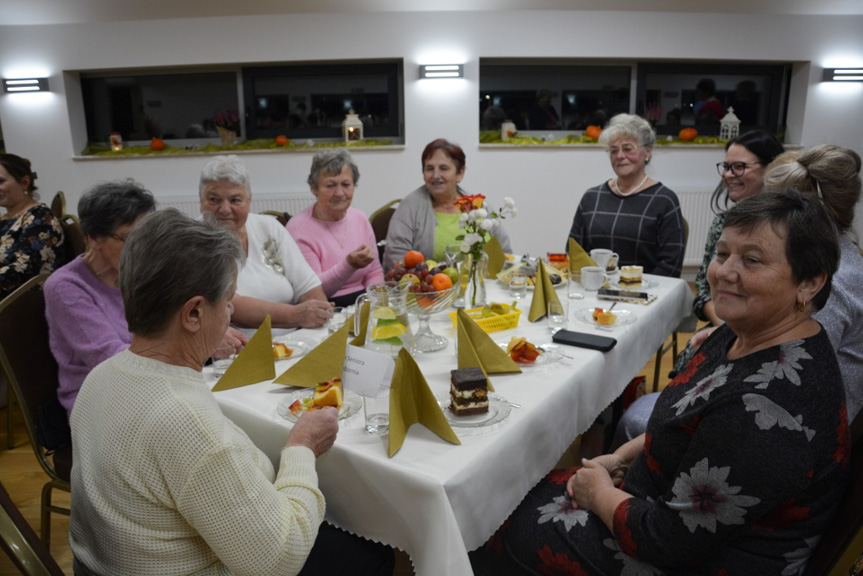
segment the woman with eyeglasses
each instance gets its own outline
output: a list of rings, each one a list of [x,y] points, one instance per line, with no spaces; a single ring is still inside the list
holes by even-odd
[[[674,192],[646,174],[646,166],[650,162],[656,137],[649,123],[638,115],[620,114],[612,118],[601,134],[599,142],[607,147],[615,177],[587,191],[582,198],[575,215],[569,237],[574,238],[587,252],[596,248],[606,248],[619,254],[619,266],[642,265],[645,273],[679,278],[682,266],[685,247],[683,219],[678,198]]]

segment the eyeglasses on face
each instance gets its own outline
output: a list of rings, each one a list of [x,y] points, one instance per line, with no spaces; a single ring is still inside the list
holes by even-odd
[[[754,165],[762,165],[764,162],[734,162],[730,163],[724,162],[720,162],[716,164],[717,170],[720,176],[724,176],[729,169],[733,175],[738,177],[743,176],[749,166]]]
[[[611,147],[607,149],[608,154],[613,157],[617,155],[619,152],[623,152],[626,155],[631,155],[637,152],[640,148],[640,146],[629,144],[627,144],[620,147]]]
[[[112,238],[123,244],[125,243],[129,235],[129,232],[128,232],[121,234],[113,233],[109,235]]]

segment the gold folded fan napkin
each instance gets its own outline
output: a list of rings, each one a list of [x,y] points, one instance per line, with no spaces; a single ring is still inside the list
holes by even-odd
[[[505,254],[497,238],[493,236],[484,246],[484,250],[488,257],[486,276],[486,278],[496,278],[497,274],[501,272],[506,260]]]
[[[458,323],[457,331],[458,337],[458,368],[480,367],[486,375],[498,373],[520,373],[521,370],[505,351],[492,340],[462,308],[457,311]],[[489,380],[489,391],[495,390]]]
[[[529,322],[535,322],[545,316],[547,312],[547,306],[549,302],[559,302],[559,298],[556,292],[543,262],[538,259],[537,268],[536,281],[528,316]]]
[[[596,262],[595,262],[579,244],[575,239],[570,237],[568,240],[569,262],[569,269],[573,271],[580,271],[581,267],[592,266],[597,266]]]
[[[268,314],[263,322],[249,341],[233,361],[223,375],[217,382],[211,391],[220,391],[240,387],[259,382],[273,379],[275,375],[275,364],[273,355],[271,319]]]
[[[291,386],[311,388],[337,377],[341,377],[345,359],[348,335],[352,322],[350,318],[342,327],[301,358],[292,366],[273,381],[276,383]]]
[[[406,349],[402,348],[398,355],[391,383],[388,449],[388,456],[392,457],[403,445],[408,430],[414,423],[420,423],[446,441],[459,445],[460,441],[452,429],[414,359]]]

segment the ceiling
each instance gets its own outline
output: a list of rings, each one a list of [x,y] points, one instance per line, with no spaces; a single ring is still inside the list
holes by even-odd
[[[299,13],[367,12],[551,10],[585,10],[714,13],[828,15],[863,15],[863,1],[859,0],[421,0],[151,0],[2,0],[2,17],[0,25],[30,25],[210,17],[224,17],[250,15],[274,15]]]

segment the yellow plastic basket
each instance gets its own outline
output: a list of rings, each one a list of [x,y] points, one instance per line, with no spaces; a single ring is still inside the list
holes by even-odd
[[[482,315],[483,308],[482,307],[465,310],[469,317],[474,320],[477,324],[484,332],[489,333],[511,328],[515,328],[518,324],[520,318],[521,310],[514,308],[509,305],[502,304],[507,313],[503,314],[484,318]],[[457,329],[457,311],[450,314],[453,323],[453,327]]]

